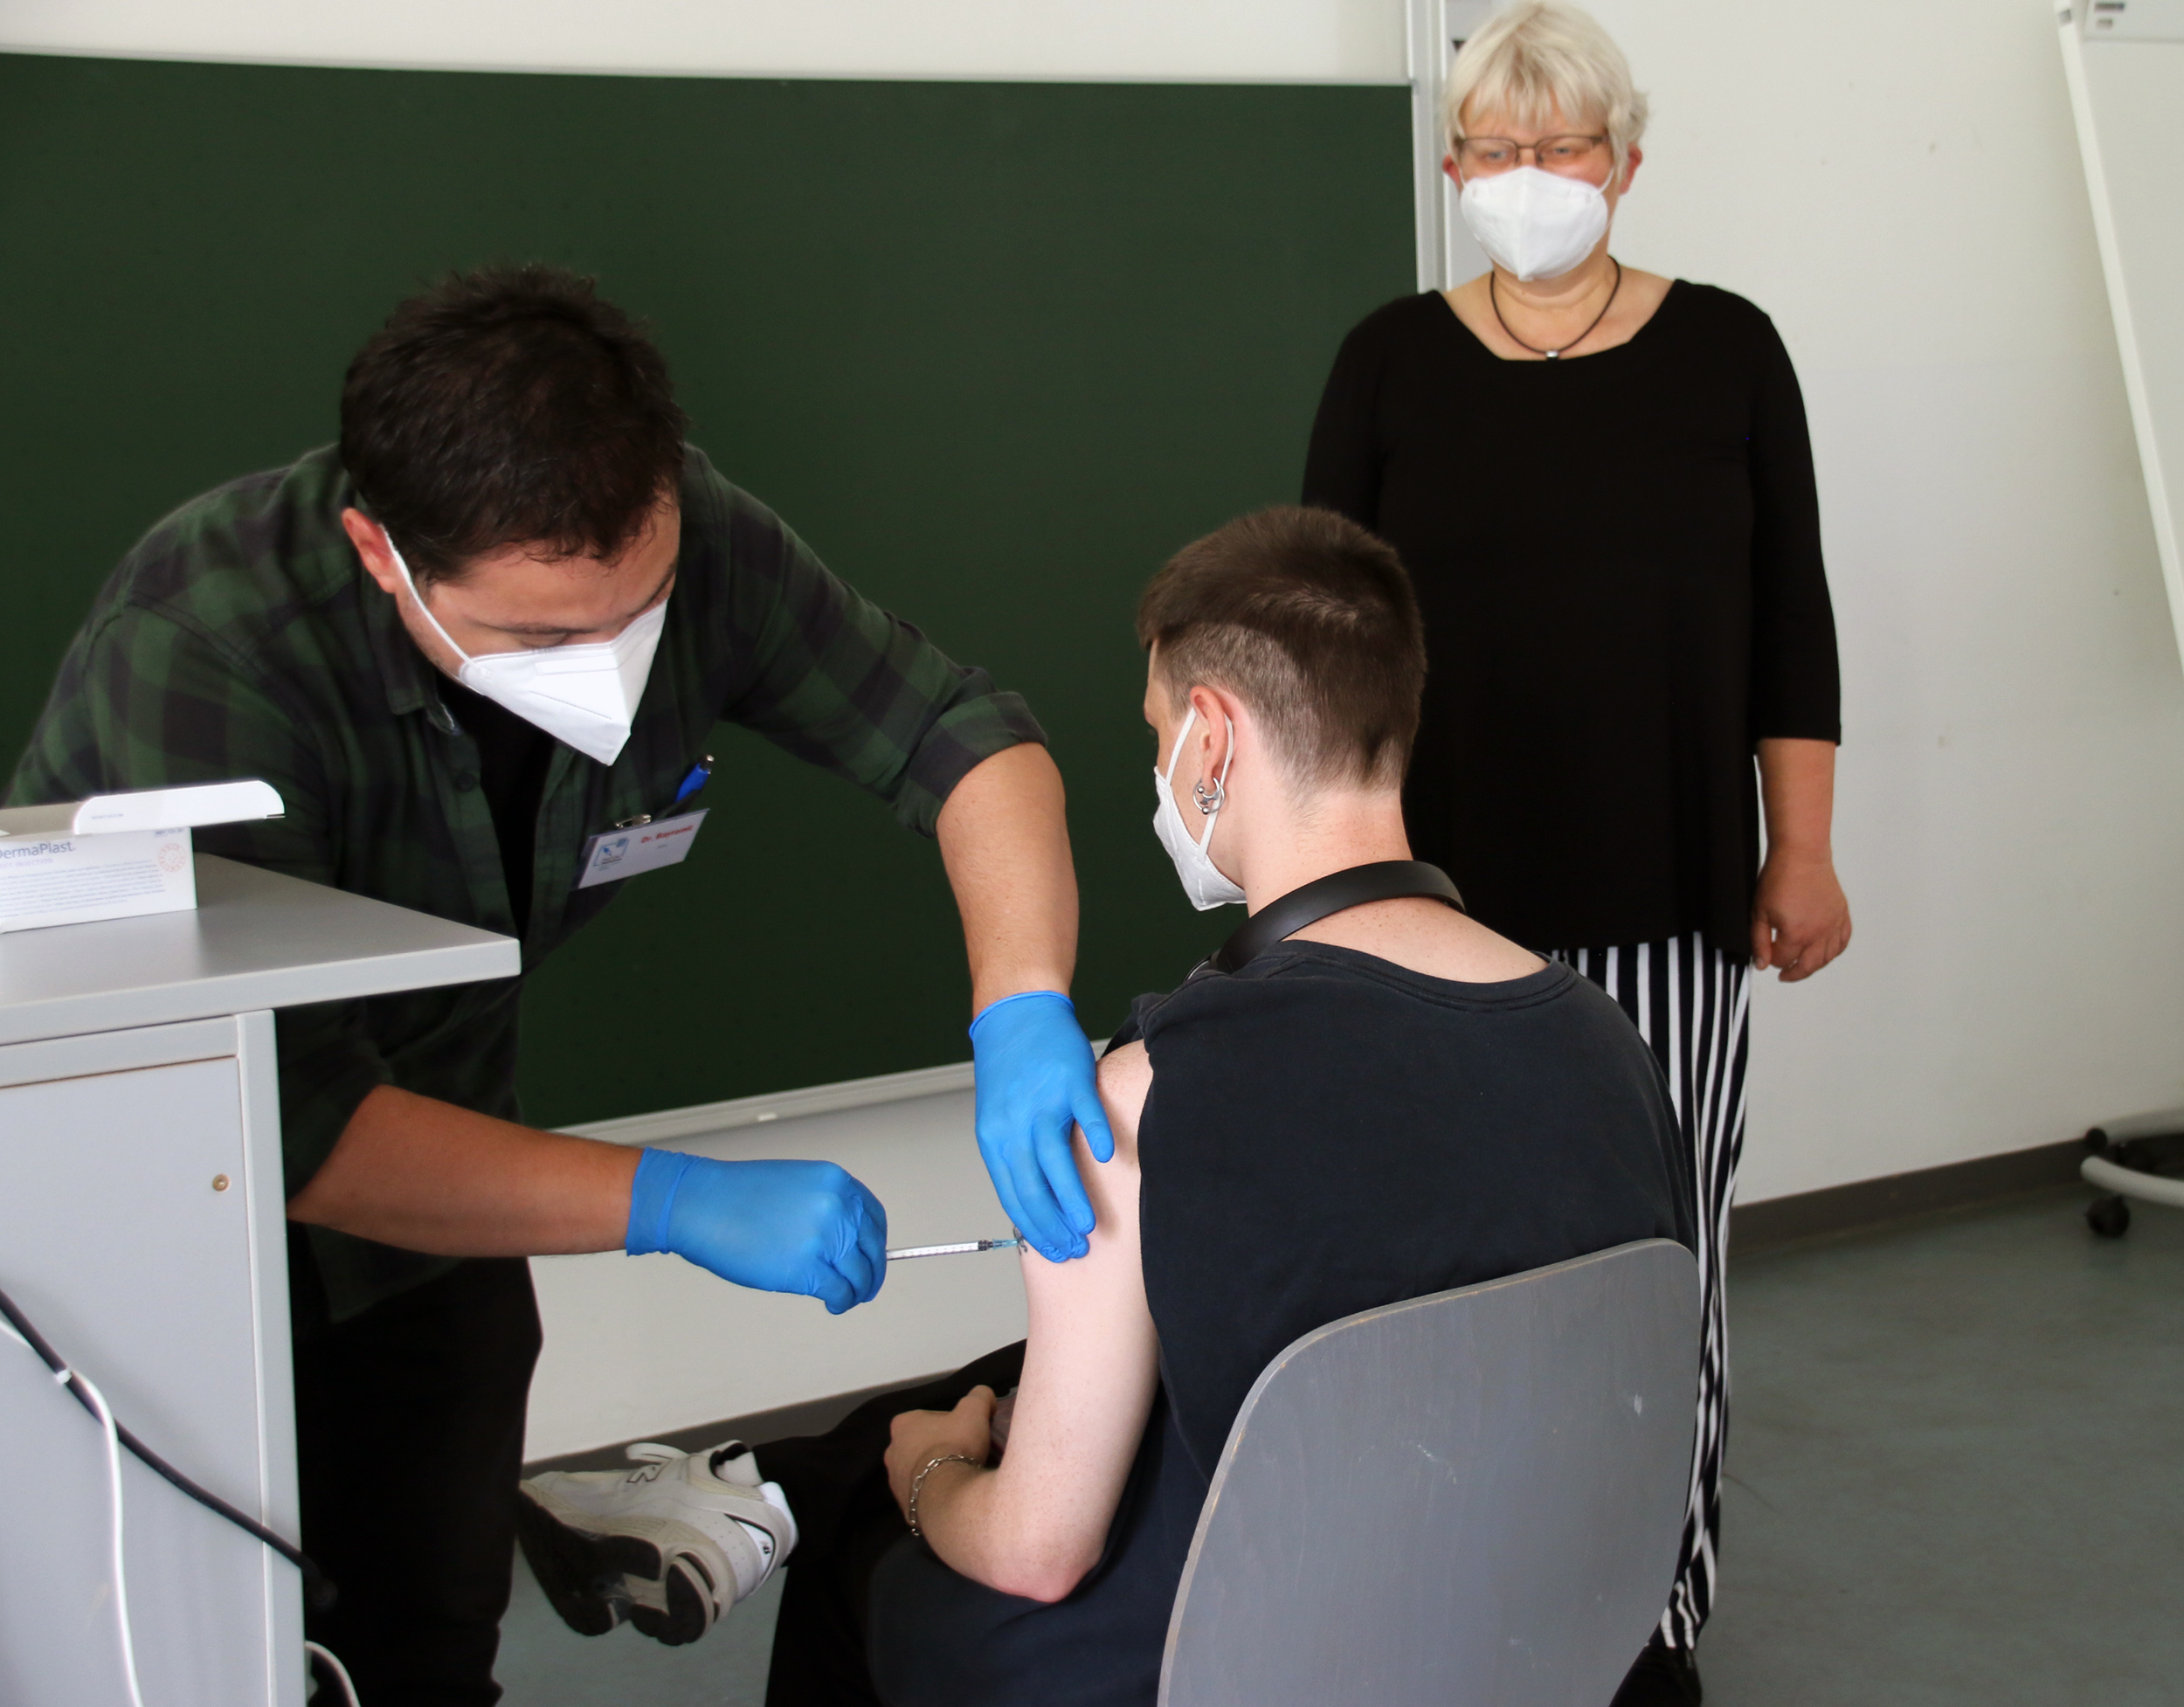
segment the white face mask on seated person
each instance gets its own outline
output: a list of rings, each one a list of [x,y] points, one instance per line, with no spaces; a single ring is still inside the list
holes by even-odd
[[[1489,259],[1521,281],[1558,279],[1586,260],[1609,227],[1609,208],[1604,187],[1531,166],[1519,166],[1507,171],[1465,179],[1458,202],[1464,222]]]
[[[666,598],[635,619],[612,640],[472,655],[455,644],[423,600],[404,558],[389,535],[386,545],[412,598],[433,630],[462,661],[457,679],[464,686],[603,764],[611,764],[626,743],[664,625]]]
[[[1155,777],[1158,804],[1154,820],[1156,833],[1172,860],[1187,898],[1199,911],[1246,902],[1246,892],[1219,870],[1210,856],[1210,843],[1225,798],[1226,779],[1234,753],[1234,727],[1229,722],[1229,750],[1210,796],[1201,784],[1194,785],[1194,797],[1206,819],[1204,837],[1193,840],[1178,806],[1171,782],[1197,711],[1192,706],[1179,729],[1165,773],[1156,765]]]

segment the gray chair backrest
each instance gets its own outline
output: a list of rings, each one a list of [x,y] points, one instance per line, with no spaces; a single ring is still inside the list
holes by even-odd
[[[1606,1707],[1668,1603],[1688,1498],[1700,1347],[1697,1272],[1690,1253],[1667,1241],[1649,1241],[1344,1318],[1296,1340],[1262,1372],[1235,1420],[1202,1511],[1171,1619],[1159,1698],[1162,1707],[1324,1707],[1341,1701],[1404,1707]]]

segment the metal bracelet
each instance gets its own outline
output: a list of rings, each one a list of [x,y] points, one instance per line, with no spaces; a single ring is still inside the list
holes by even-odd
[[[958,1462],[978,1468],[982,1467],[981,1461],[960,1453],[951,1453],[934,1457],[926,1462],[912,1480],[907,1512],[909,1531],[913,1537],[923,1538],[918,1520],[918,1502],[923,1483],[931,1470],[946,1462]]]

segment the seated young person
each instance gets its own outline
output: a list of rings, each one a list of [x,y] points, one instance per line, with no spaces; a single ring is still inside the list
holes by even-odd
[[[618,1586],[612,1548],[681,1521],[695,1532],[771,1477],[798,1516],[793,1558],[776,1632],[769,1707],[883,1702],[890,1707],[1143,1707],[1155,1700],[1168,1615],[1208,1482],[1240,1405],[1265,1365],[1296,1337],[1349,1314],[1659,1235],[1691,1242],[1673,1117],[1655,1059],[1619,1009],[1591,983],[1469,922],[1431,867],[1380,872],[1393,895],[1317,916],[1227,971],[1205,966],[1168,996],[1143,998],[1100,1065],[1114,1159],[1077,1158],[1099,1220],[1086,1257],[1059,1266],[1024,1254],[1029,1338],[927,1387],[874,1400],[827,1436],[701,1455],[624,1494],[619,1475],[534,1482],[526,1541],[557,1605],[605,1628],[617,1593],[659,1626],[665,1566],[645,1560]],[[1331,513],[1282,508],[1244,518],[1185,549],[1149,585],[1137,616],[1150,664],[1144,711],[1158,745],[1157,829],[1196,906],[1243,902],[1253,916],[1330,874],[1409,860],[1400,796],[1426,667],[1410,584],[1389,547]],[[1005,1450],[996,1451],[995,1393],[1014,1388]],[[687,1619],[682,1640],[710,1623],[709,1607]]]

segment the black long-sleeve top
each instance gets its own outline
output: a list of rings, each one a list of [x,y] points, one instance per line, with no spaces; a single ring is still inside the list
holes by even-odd
[[[1319,408],[1308,456],[1303,501],[1345,514],[1392,543],[1412,574],[1423,612],[1430,660],[1423,722],[1405,794],[1414,854],[1448,869],[1479,920],[1538,949],[1637,943],[1697,930],[1732,954],[1746,951],[1759,840],[1754,743],[1771,736],[1839,739],[1839,677],[1809,443],[1800,393],[1787,352],[1767,316],[1734,294],[1679,280],[1633,340],[1600,354],[1552,362],[1509,362],[1493,356],[1435,292],[1396,301],[1366,318],[1344,342]]]

